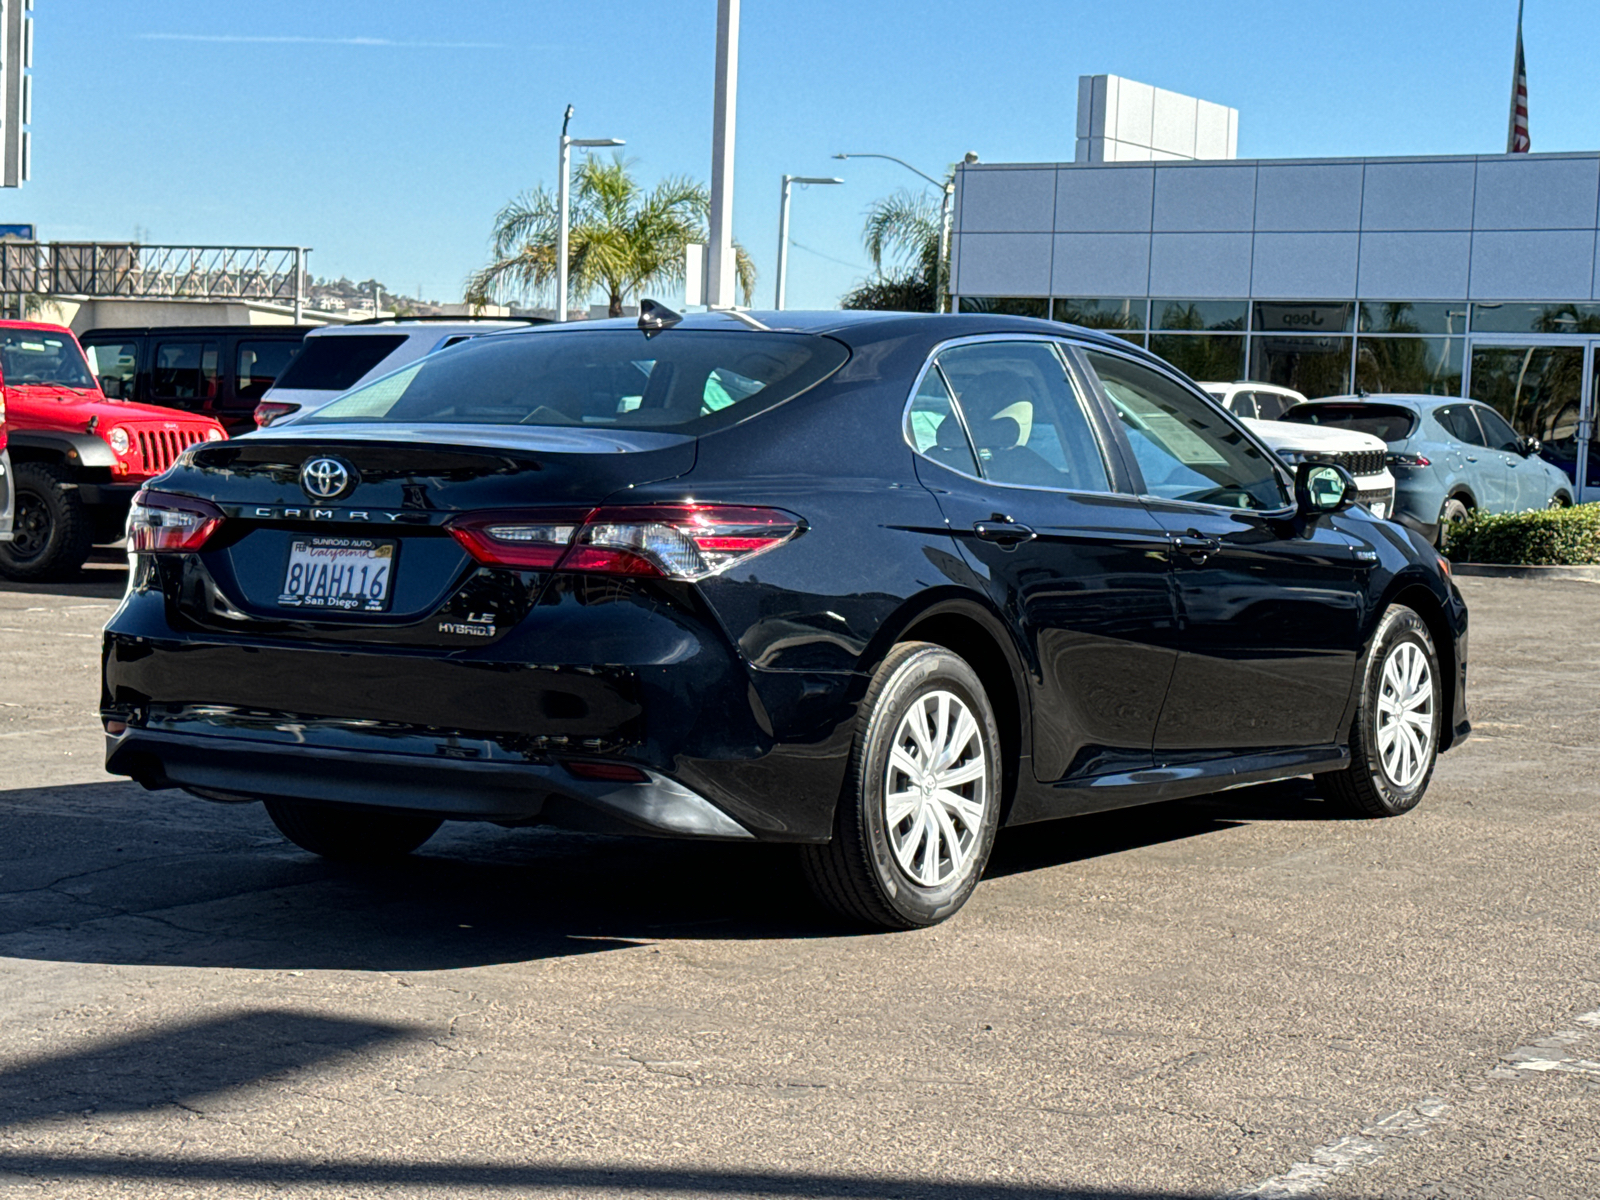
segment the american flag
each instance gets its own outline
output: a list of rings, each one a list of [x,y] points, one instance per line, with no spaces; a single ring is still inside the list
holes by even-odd
[[[1528,123],[1528,95],[1522,36],[1522,22],[1521,5],[1519,5],[1513,84],[1507,146],[1507,153],[1528,153],[1531,148]]]

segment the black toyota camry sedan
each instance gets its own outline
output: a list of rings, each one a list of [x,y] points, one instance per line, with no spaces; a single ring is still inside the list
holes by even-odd
[[[647,302],[642,318],[515,330],[470,340],[354,391],[306,418],[237,440],[195,447],[139,495],[130,518],[130,589],[105,631],[103,709],[110,772],[224,802],[260,800],[286,837],[319,855],[370,859],[413,851],[447,819],[796,843],[817,894],[849,918],[892,929],[931,924],[958,910],[981,876],[998,828],[1312,774],[1326,796],[1370,817],[1404,813],[1421,800],[1439,753],[1466,736],[1466,609],[1443,561],[1414,535],[1361,509],[1343,469],[1306,461],[1292,474],[1250,431],[1162,361],[1110,335],[1003,316],[840,313],[675,314]]]

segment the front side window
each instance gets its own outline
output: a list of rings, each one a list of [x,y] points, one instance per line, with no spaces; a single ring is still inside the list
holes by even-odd
[[[1509,424],[1497,412],[1487,408],[1474,408],[1475,412],[1487,438],[1486,443],[1489,447],[1508,452],[1519,452],[1522,444],[1520,438]]]
[[[834,372],[850,355],[844,344],[823,336],[751,331],[668,330],[648,336],[642,331],[552,329],[473,339],[442,354],[432,355],[361,387],[303,419],[301,423],[360,421],[597,427],[699,434],[730,425],[799,394]],[[287,388],[310,353],[309,348],[284,376],[279,386]]]
[[[93,375],[97,378],[105,394],[112,398],[133,398],[138,359],[138,343],[129,341],[94,344],[85,348]]]
[[[1117,413],[1144,478],[1146,493],[1159,498],[1245,509],[1274,510],[1288,506],[1289,498],[1280,472],[1270,458],[1215,409],[1171,379],[1141,364],[1100,352],[1085,351]]]
[[[979,458],[983,477],[996,483],[1095,492],[1111,491],[1107,470],[1093,429],[1056,349],[1050,343],[1008,340],[952,347],[938,355],[937,367],[954,393]]]
[[[151,375],[151,395],[157,399],[177,400],[214,398],[217,394],[218,348],[214,342],[159,342],[155,350]]]

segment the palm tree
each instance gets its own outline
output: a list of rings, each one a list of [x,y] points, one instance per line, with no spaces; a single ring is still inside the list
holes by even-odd
[[[941,261],[941,211],[939,201],[925,193],[915,193],[903,189],[870,205],[862,238],[876,274],[842,297],[841,306],[848,309],[885,309],[934,312],[946,284]]]
[[[620,155],[606,162],[587,155],[576,172],[569,213],[569,287],[572,299],[582,301],[596,288],[607,294],[610,316],[621,316],[624,300],[648,287],[666,287],[683,281],[686,245],[705,242],[709,200],[706,187],[681,176],[665,179],[647,194]],[[469,304],[553,294],[556,279],[559,220],[558,196],[543,185],[513,199],[495,216],[491,263],[468,278],[466,297]],[[751,259],[735,242],[736,278],[747,306],[752,298],[757,275]]]

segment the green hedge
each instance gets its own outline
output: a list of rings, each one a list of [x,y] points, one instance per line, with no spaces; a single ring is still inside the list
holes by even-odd
[[[1569,507],[1500,515],[1474,514],[1448,531],[1446,553],[1453,562],[1525,565],[1577,565],[1600,564],[1600,502]]]

